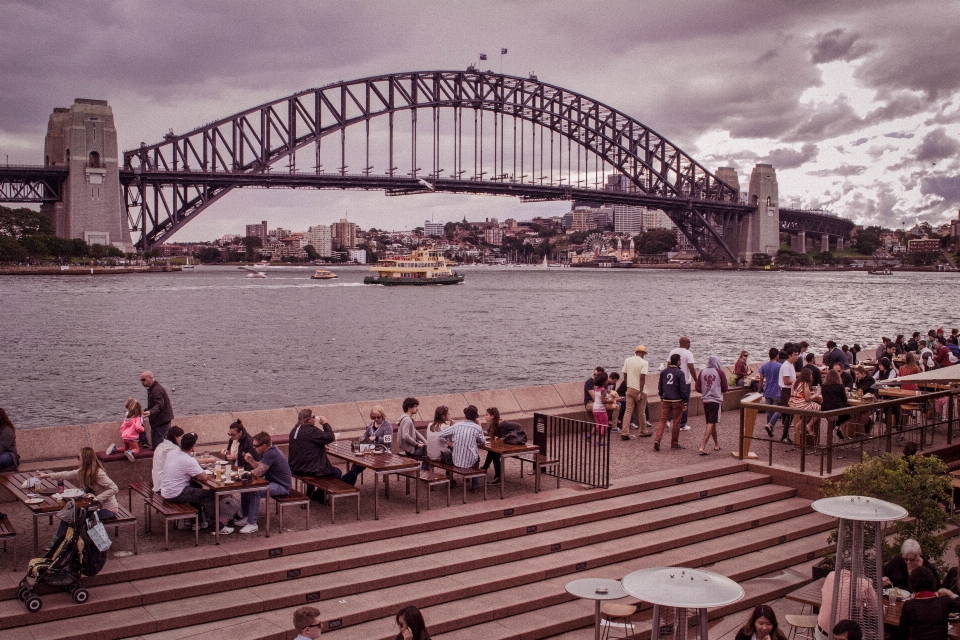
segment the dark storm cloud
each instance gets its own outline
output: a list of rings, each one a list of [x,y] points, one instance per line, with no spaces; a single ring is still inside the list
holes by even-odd
[[[851,146],[856,147],[857,147],[869,141],[869,138],[863,137],[862,137],[851,143]]]
[[[896,139],[910,139],[916,136],[912,133],[900,132],[893,132],[891,133],[884,134],[883,133],[884,137]]]
[[[920,180],[920,190],[922,194],[938,196],[944,200],[947,205],[955,205],[960,203],[960,176],[929,176],[925,177]]]
[[[781,148],[771,151],[766,158],[766,162],[772,165],[778,169],[786,170],[798,167],[816,158],[819,150],[816,144],[808,143],[802,146],[800,150],[796,150],[789,148]]]
[[[860,41],[860,34],[853,32],[849,32],[842,28],[838,28],[826,33],[820,34],[816,37],[811,54],[811,61],[815,64],[822,64],[838,60],[851,61],[863,56],[874,47]]]
[[[861,175],[867,168],[866,166],[858,165],[849,165],[843,164],[835,168],[812,171],[807,172],[807,175],[822,177],[829,177],[834,176],[845,177]]]
[[[938,128],[928,133],[914,152],[916,160],[921,161],[936,161],[955,156],[960,150],[960,143],[954,138],[948,136],[943,128]]]

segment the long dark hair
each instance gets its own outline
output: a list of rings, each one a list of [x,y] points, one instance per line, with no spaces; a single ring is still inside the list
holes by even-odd
[[[499,411],[497,407],[490,407],[485,410],[492,418],[489,430],[490,437],[499,437],[499,427],[501,420]]]
[[[399,611],[396,616],[396,621],[398,625],[402,616],[406,625],[412,632],[413,640],[431,640],[422,615],[418,608],[412,605],[404,608]],[[397,640],[403,640],[402,633],[397,635]]]
[[[8,428],[15,432],[15,428],[12,422],[3,408],[0,408],[0,430]]]
[[[770,621],[773,627],[770,633],[771,640],[786,640],[786,637],[780,629],[778,623],[775,612],[769,605],[762,604],[755,607],[751,616],[748,621],[744,626],[742,630],[744,634],[750,635],[755,633],[755,624],[758,619],[762,617]]]

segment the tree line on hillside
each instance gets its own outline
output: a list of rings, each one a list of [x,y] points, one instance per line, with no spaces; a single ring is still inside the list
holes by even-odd
[[[124,257],[124,253],[112,245],[87,244],[83,239],[67,239],[56,236],[53,225],[47,217],[40,213],[27,208],[11,208],[0,206],[0,262],[40,262],[54,260],[64,261],[74,258],[89,258],[100,259],[116,257]]]

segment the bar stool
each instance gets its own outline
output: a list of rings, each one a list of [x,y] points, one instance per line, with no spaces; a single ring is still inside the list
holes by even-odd
[[[796,615],[789,614],[784,617],[792,627],[788,640],[793,640],[797,638],[803,638],[807,640],[814,640],[814,634],[813,630],[817,624],[818,616],[814,615]]]
[[[634,636],[635,632],[635,628],[631,618],[638,611],[639,603],[631,605],[612,603],[614,602],[603,602],[600,609],[602,620],[606,620],[607,624],[604,627],[604,640],[614,637],[629,638]],[[624,625],[624,636],[612,636],[612,627],[611,623],[620,623]],[[629,627],[629,634],[626,632]]]

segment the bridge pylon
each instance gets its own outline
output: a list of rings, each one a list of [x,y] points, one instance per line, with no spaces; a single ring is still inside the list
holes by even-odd
[[[71,239],[80,238],[91,244],[112,245],[131,253],[133,249],[119,177],[118,145],[112,110],[105,100],[77,98],[70,108],[55,108],[49,119],[45,145],[44,165],[48,167],[66,167],[70,172],[62,187],[62,201],[44,203],[40,210],[51,219],[58,236]]]
[[[749,261],[754,253],[765,253],[771,256],[776,255],[780,245],[780,223],[778,185],[774,166],[767,164],[757,164],[751,172],[748,194],[749,204],[757,207],[755,211],[744,217],[744,227],[741,236],[740,257]]]

